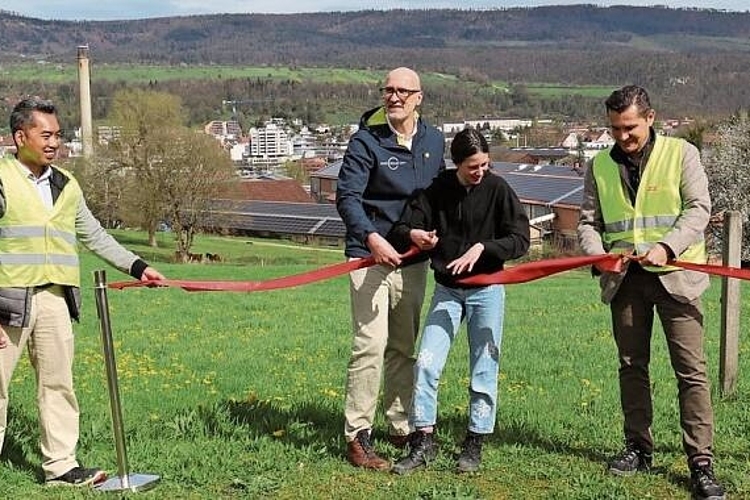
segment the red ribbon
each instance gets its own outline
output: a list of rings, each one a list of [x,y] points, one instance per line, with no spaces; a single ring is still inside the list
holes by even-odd
[[[178,287],[190,292],[199,291],[223,291],[246,292],[265,291],[277,289],[294,287],[328,279],[349,273],[355,270],[373,266],[376,262],[373,257],[369,257],[349,261],[324,267],[308,272],[262,281],[206,281],[160,280],[116,282],[108,284],[108,288],[119,289],[148,286],[147,287],[163,286]],[[416,247],[412,247],[405,253],[400,256],[403,260],[417,255],[419,251]]]
[[[531,281],[578,268],[596,264],[602,270],[613,272],[620,272],[622,265],[622,260],[619,256],[611,254],[604,255],[571,257],[544,260],[524,263],[492,273],[475,275],[458,280],[459,284],[478,286],[485,286],[495,284],[516,284]]]
[[[724,266],[704,264],[697,264],[679,261],[674,261],[669,264],[685,269],[702,272],[709,274],[745,280],[750,280],[750,269],[737,268],[729,266]]]
[[[293,287],[333,278],[360,269],[375,265],[375,259],[369,257],[323,267],[312,271],[264,281],[206,281],[160,280],[117,282],[109,284],[108,288],[119,289],[148,286],[163,286],[178,287],[188,291],[220,291],[251,292]],[[557,258],[524,263],[493,273],[476,275],[458,280],[462,285],[485,286],[493,284],[514,284],[528,282],[585,266],[595,265],[601,270],[611,272],[620,272],[622,268],[622,257],[614,254]],[[673,260],[669,265],[709,274],[745,280],[750,280],[750,269],[745,269],[705,264],[697,264]],[[414,256],[419,252],[415,247],[402,255],[402,259]]]

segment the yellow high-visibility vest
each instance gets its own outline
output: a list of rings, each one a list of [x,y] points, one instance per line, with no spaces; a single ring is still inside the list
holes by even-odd
[[[51,210],[44,205],[35,186],[29,180],[16,159],[0,159],[0,173],[6,205],[5,214],[0,219],[0,287],[28,287],[52,283],[62,285],[79,286],[80,277],[75,226],[76,216],[82,197],[81,189],[73,177],[66,171],[58,169],[70,179]]]
[[[610,149],[600,152],[594,159],[593,167],[604,225],[603,241],[607,250],[629,253],[635,250],[636,254],[643,255],[672,229],[682,211],[682,198],[680,192],[680,182],[682,173],[683,147],[681,140],[657,135],[654,146],[644,171],[636,194],[634,206],[621,179],[619,167],[610,155]],[[705,263],[707,259],[705,242],[703,237],[675,258],[684,261],[698,263]],[[663,267],[646,267],[649,271],[658,272],[672,271],[679,268],[669,266]]]

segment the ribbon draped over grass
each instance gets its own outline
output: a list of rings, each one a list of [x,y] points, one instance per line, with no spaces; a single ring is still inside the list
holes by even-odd
[[[261,281],[213,281],[161,280],[114,282],[107,286],[113,289],[120,289],[138,287],[177,287],[189,292],[207,291],[255,292],[294,287],[325,280],[346,274],[359,269],[370,267],[376,264],[374,258],[369,257],[323,267],[307,272]],[[622,268],[622,256],[615,254],[605,254],[594,256],[582,256],[547,259],[519,264],[493,273],[473,275],[459,280],[460,285],[483,286],[495,284],[514,284],[528,282],[586,266],[596,265],[600,270],[611,272],[620,272]],[[746,280],[750,280],[750,270],[726,266],[688,263],[677,260],[668,262],[670,266],[721,276]],[[412,248],[401,257],[408,258],[419,253],[418,249]]]

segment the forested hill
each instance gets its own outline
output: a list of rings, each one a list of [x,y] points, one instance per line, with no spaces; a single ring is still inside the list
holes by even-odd
[[[304,63],[345,64],[376,61],[378,49],[403,51],[466,50],[470,47],[526,47],[580,50],[625,47],[656,51],[698,52],[722,50],[750,50],[750,13],[656,7],[601,7],[579,5],[487,10],[393,10],[280,15],[246,14],[192,16],[106,22],[44,20],[22,17],[0,10],[0,41],[5,58],[21,55],[51,58],[68,56],[80,44],[91,44],[99,60],[111,62],[285,64]]]
[[[0,63],[20,60],[75,61],[76,45],[89,44],[95,63],[212,64],[288,66],[295,67],[312,66],[381,69],[406,63],[424,71],[441,72],[478,82],[500,80],[513,84],[536,82],[569,85],[614,85],[637,82],[658,92],[660,101],[676,112],[731,112],[750,103],[750,13],[656,7],[602,7],[579,5],[487,10],[458,10],[440,9],[343,12],[287,15],[235,14],[177,17],[127,21],[81,22],[32,19],[0,11]]]

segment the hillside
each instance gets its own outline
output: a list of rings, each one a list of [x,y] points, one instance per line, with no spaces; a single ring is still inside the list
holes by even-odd
[[[349,63],[360,60],[353,55],[383,48],[402,50],[465,50],[469,48],[526,47],[583,50],[599,47],[627,46],[654,51],[707,52],[727,50],[750,51],[750,14],[707,10],[670,9],[661,7],[600,7],[581,5],[502,9],[486,11],[458,10],[373,11],[281,15],[245,14],[193,16],[124,21],[86,22],[42,20],[16,16],[0,11],[0,39],[5,57],[25,56],[55,58],[71,54],[77,44],[89,44],[101,54],[101,61],[114,62],[191,63],[240,64]]]
[[[750,101],[750,13],[656,7],[600,7],[580,5],[502,9],[486,11],[456,10],[371,11],[284,15],[209,15],[125,21],[79,22],[31,19],[0,11],[0,61],[7,64],[22,60],[75,61],[76,45],[88,44],[97,63],[143,63],[163,65],[234,65],[381,69],[404,63],[422,70],[450,74],[479,83],[497,81],[519,84],[538,82],[566,85],[594,85],[613,86],[633,82],[647,86],[660,97],[660,102],[675,113],[728,114]]]

